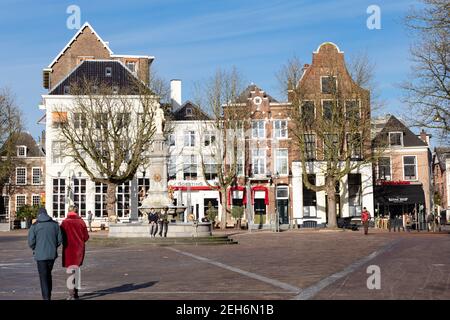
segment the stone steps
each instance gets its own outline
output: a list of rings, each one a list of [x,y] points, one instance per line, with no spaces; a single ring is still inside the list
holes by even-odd
[[[124,244],[138,244],[155,245],[162,246],[185,245],[227,245],[238,244],[238,242],[226,236],[196,237],[198,238],[188,237],[175,237],[171,238],[169,237],[165,238],[159,236],[154,238],[146,237],[122,238],[118,238],[96,237],[91,238],[89,242],[95,244],[110,245],[112,246]]]

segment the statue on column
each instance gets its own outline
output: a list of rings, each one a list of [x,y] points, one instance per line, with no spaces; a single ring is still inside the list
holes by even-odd
[[[155,119],[156,133],[159,134],[163,134],[164,128],[165,117],[164,116],[164,111],[159,107],[158,107],[155,112]]]

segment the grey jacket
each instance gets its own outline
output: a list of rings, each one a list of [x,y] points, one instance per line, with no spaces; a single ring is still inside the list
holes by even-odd
[[[63,240],[61,231],[59,226],[57,222],[52,219],[45,211],[40,213],[36,221],[31,227],[28,234],[28,245],[33,251],[35,261],[46,260],[53,260],[58,257],[57,248],[61,245]]]

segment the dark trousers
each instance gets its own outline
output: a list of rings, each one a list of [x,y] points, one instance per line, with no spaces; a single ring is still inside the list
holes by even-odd
[[[161,237],[164,232],[164,237],[167,237],[168,225],[168,221],[161,221],[159,222],[160,230],[159,234]]]
[[[52,282],[52,275],[51,275],[54,263],[55,260],[39,260],[41,261],[37,261],[38,273],[39,273],[41,290],[43,300],[51,300]]]
[[[365,221],[364,223],[363,221],[364,233],[366,235],[368,234],[369,222],[369,221]]]
[[[158,225],[155,221],[155,223],[151,223],[150,232],[151,236],[156,236],[156,235],[158,231]]]

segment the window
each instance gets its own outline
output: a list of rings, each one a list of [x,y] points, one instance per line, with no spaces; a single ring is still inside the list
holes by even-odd
[[[117,121],[117,127],[120,128],[125,128],[129,126],[130,122],[130,113],[118,113],[116,117]]]
[[[169,146],[175,146],[176,144],[175,134],[170,134],[169,137]]]
[[[286,138],[288,137],[287,126],[287,121],[285,120],[275,120],[274,123],[274,137],[279,139]]]
[[[55,128],[60,128],[63,124],[67,122],[67,112],[52,112],[51,120],[52,122],[52,126]]]
[[[332,120],[334,111],[334,103],[336,103],[332,100],[323,100],[322,103],[323,112],[322,115],[324,119],[328,120]]]
[[[95,121],[96,129],[108,128],[108,114],[106,113],[96,113],[95,116]]]
[[[197,157],[198,156],[194,155],[183,156],[183,174],[184,180],[196,180],[197,178]]]
[[[26,157],[27,155],[27,147],[25,146],[17,146],[17,156],[20,157]]]
[[[80,179],[76,178],[78,179],[73,179],[73,197],[74,205],[77,206],[79,215],[82,217],[86,217],[86,179]]]
[[[24,167],[19,167],[17,168],[16,169],[16,185],[26,185],[27,177],[27,169]]]
[[[32,195],[32,206],[40,206],[41,202],[40,197],[40,195]]]
[[[101,161],[104,162],[109,160],[109,149],[108,144],[104,141],[96,141],[96,147],[98,154],[101,158]]]
[[[137,71],[136,66],[136,62],[134,61],[126,61],[126,66],[131,72],[135,73]]]
[[[64,217],[65,215],[65,190],[66,184],[65,179],[53,179],[53,190],[52,209],[53,217],[58,218]]]
[[[51,153],[52,159],[52,163],[54,164],[58,164],[62,163],[63,157],[63,142],[61,141],[53,141],[52,144],[52,155]]]
[[[115,86],[117,85],[113,86],[112,87],[112,93],[114,94],[118,94],[119,92],[119,86]]]
[[[304,134],[304,140],[305,154],[305,158],[308,162],[309,161],[315,160],[316,156],[316,136],[313,134]]]
[[[288,199],[289,197],[289,190],[287,186],[278,186],[276,190],[276,198],[279,199]]]
[[[107,77],[111,77],[112,75],[112,67],[106,67],[105,70],[105,76]]]
[[[207,146],[212,146],[216,140],[216,138],[214,134],[215,133],[210,132],[206,132],[205,134],[204,145]]]
[[[287,175],[289,174],[288,163],[288,149],[276,149],[276,172],[280,175]]]
[[[405,156],[403,157],[404,171],[404,179],[407,180],[417,180],[417,173],[416,156]]]
[[[383,180],[391,180],[391,171],[390,158],[388,157],[380,157],[378,161],[378,179]]]
[[[1,196],[0,199],[0,221],[4,222],[6,220],[9,218],[10,209],[10,205],[9,196]]]
[[[359,101],[357,100],[346,100],[345,102],[346,116],[347,120],[359,120],[360,118],[360,108]]]
[[[322,93],[327,94],[333,94],[336,92],[337,88],[337,81],[336,77],[332,76],[322,76],[321,79],[321,83]]]
[[[203,158],[204,164],[204,168],[205,172],[204,172],[206,181],[207,180],[214,180],[217,176],[217,166],[216,162],[212,156],[204,156],[204,160]]]
[[[33,167],[35,168],[32,168],[32,184],[35,185],[40,185],[41,183],[41,168],[37,167]]]
[[[185,109],[185,115],[188,116],[192,116],[193,113],[192,108],[188,107]]]
[[[259,120],[257,121],[252,121],[252,138],[263,139],[265,138],[265,121],[263,120]]]
[[[107,204],[106,200],[107,190],[107,185],[105,184],[96,182],[95,185],[95,211],[95,217],[106,217],[108,216],[107,211]]]
[[[339,156],[339,151],[338,138],[337,134],[324,134],[324,151],[325,159],[333,159]]]
[[[16,195],[16,213],[22,206],[26,205],[26,195]]]
[[[350,216],[359,216],[361,213],[361,174],[348,174],[348,184],[349,204]]]
[[[301,114],[303,123],[307,124],[311,124],[314,121],[315,117],[315,110],[314,101],[303,101],[301,108]]]
[[[236,160],[236,172],[237,176],[244,176],[244,159],[243,152],[242,150],[238,150]]]
[[[347,134],[347,150],[349,151],[349,155],[351,159],[361,159],[362,157],[362,145],[361,134],[357,133],[353,133],[355,134]]]
[[[177,157],[175,156],[170,156],[168,166],[168,179],[171,180],[176,180],[177,169],[177,165],[176,163]]]
[[[185,131],[184,136],[184,146],[194,147],[195,145],[195,131]]]
[[[66,95],[70,94],[70,86],[66,85],[63,87],[63,94]]]
[[[389,132],[389,143],[391,147],[394,146],[402,146],[403,144],[403,133],[401,132]]]
[[[117,186],[116,195],[117,200],[116,204],[116,208],[118,217],[122,218],[129,217],[130,211],[130,189],[131,181],[128,182],[124,183],[123,183]]]
[[[304,182],[305,181],[302,181],[303,185],[303,192],[302,190],[303,198],[303,216],[306,217],[316,217],[317,215],[316,209],[317,201],[316,196],[316,192],[312,190],[307,188]],[[315,175],[313,174],[308,174],[306,178],[307,178],[310,184],[315,185]]]
[[[138,178],[138,207],[140,207],[141,206],[143,201],[146,197],[149,189],[150,189],[150,179],[148,178],[142,177],[144,178]]]
[[[74,127],[75,129],[86,128],[86,115],[81,113],[74,113],[73,115]]]
[[[264,149],[256,149],[252,150],[252,171],[253,175],[262,175],[266,173],[266,150]]]

